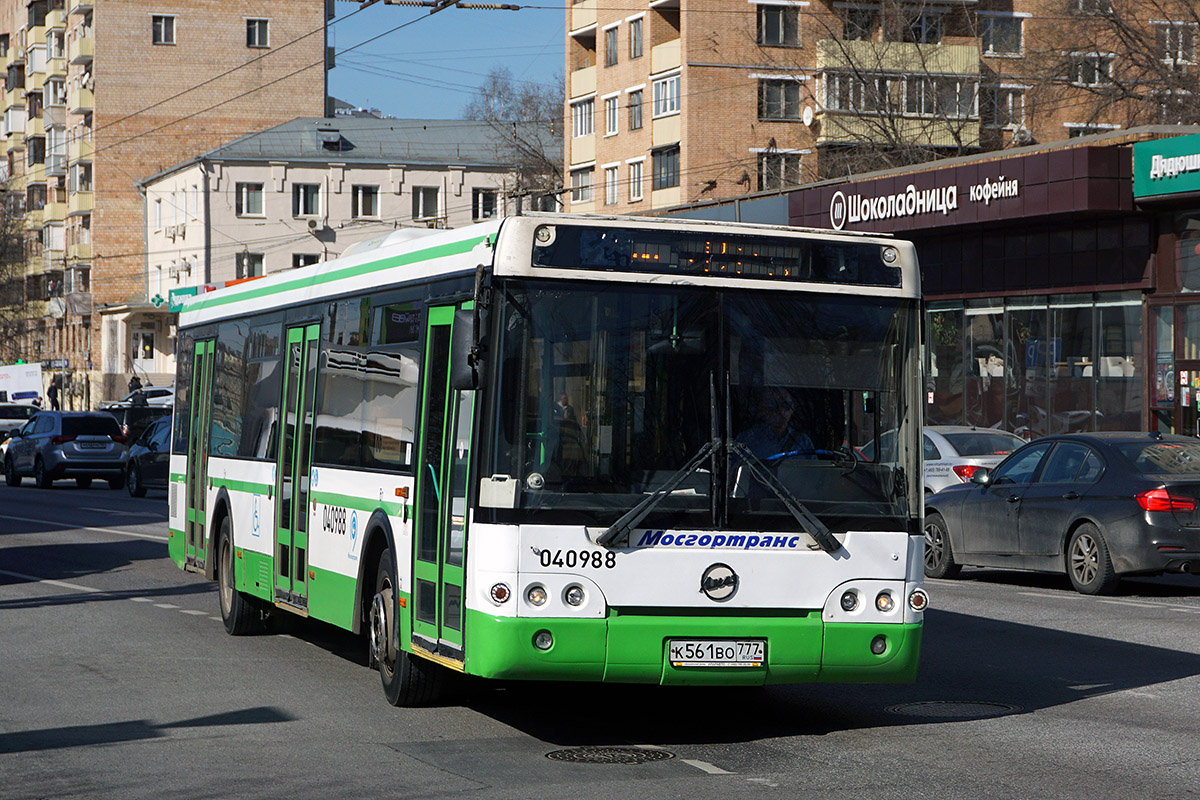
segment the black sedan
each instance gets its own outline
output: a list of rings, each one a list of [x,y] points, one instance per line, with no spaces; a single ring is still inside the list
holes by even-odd
[[[927,499],[925,572],[928,577],[954,577],[962,565],[1065,572],[1077,590],[1089,594],[1111,594],[1122,575],[1173,572],[1200,573],[1200,439],[1144,433],[1112,432],[1043,437],[1020,448],[993,469],[978,469],[967,483],[951,486]]]
[[[126,470],[126,486],[130,495],[134,497],[141,497],[145,495],[148,488],[167,488],[169,480],[171,417],[165,416],[156,420],[148,426],[130,449]]]

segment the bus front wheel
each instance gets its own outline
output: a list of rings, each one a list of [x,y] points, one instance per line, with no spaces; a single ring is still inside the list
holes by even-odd
[[[248,597],[236,589],[234,566],[234,550],[229,516],[224,516],[221,522],[218,538],[218,568],[219,600],[221,615],[226,631],[231,635],[245,635],[262,632],[265,628],[264,617],[259,607]]]
[[[391,551],[385,549],[380,557],[376,575],[375,592],[371,604],[369,625],[371,656],[378,666],[385,695],[391,705],[409,707],[436,704],[443,694],[446,677],[442,668],[434,663],[413,656],[400,648],[396,634],[398,624],[396,595],[395,564]]]

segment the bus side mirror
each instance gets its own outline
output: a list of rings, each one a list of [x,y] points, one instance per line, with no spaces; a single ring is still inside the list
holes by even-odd
[[[477,317],[475,310],[465,309],[457,309],[454,314],[450,354],[450,389],[457,391],[471,391],[478,388],[482,351],[478,341]]]

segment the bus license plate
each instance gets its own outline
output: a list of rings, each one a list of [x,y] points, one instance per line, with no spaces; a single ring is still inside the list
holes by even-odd
[[[710,639],[676,639],[668,641],[669,660],[674,667],[765,667],[765,640],[759,639],[724,640]]]

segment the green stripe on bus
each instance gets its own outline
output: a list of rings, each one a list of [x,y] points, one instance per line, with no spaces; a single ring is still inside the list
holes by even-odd
[[[291,290],[314,286],[405,265],[469,252],[489,237],[484,236],[441,245],[379,261],[375,261],[338,269],[322,275],[306,276],[259,288],[253,288],[234,294],[220,292],[204,295],[186,305],[185,310],[190,312],[241,301],[256,299]]]
[[[374,498],[364,498],[348,495],[326,492],[311,491],[310,496],[312,501],[326,505],[358,510],[371,513],[380,508],[390,516],[401,516],[405,503],[381,500]]]
[[[357,579],[353,576],[349,576],[310,566],[309,569],[312,575],[308,584],[308,608],[309,616],[332,624],[347,630],[352,630],[357,602]]]
[[[273,490],[273,486],[270,484],[213,477],[209,476],[214,487],[223,487],[232,491],[238,491],[253,494],[259,494],[264,495]]]
[[[273,600],[273,558],[268,554],[253,551],[239,547],[236,551],[241,554],[237,560],[239,565],[237,572],[237,588],[241,591],[259,598],[269,601]]]
[[[169,528],[168,545],[168,555],[178,568],[183,568],[185,561],[185,541],[184,532],[180,530]]]

